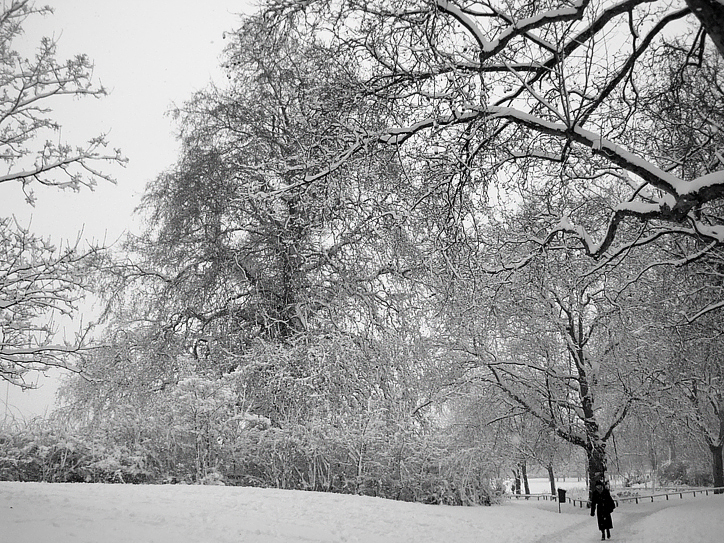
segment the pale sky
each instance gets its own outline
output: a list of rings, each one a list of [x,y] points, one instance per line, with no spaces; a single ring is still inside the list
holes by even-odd
[[[81,229],[87,239],[112,242],[126,231],[140,228],[132,216],[146,183],[176,161],[178,149],[173,122],[166,114],[173,104],[182,104],[195,91],[206,87],[212,80],[221,85],[227,80],[219,67],[224,41],[223,33],[239,26],[239,13],[250,13],[256,0],[37,0],[36,5],[48,4],[56,10],[52,16],[28,18],[23,41],[15,45],[29,55],[42,36],[53,36],[59,39],[58,58],[63,59],[79,53],[86,53],[95,62],[95,76],[111,93],[103,99],[71,99],[55,109],[54,117],[63,124],[62,139],[80,144],[101,133],[107,133],[112,148],[119,147],[129,160],[127,167],[105,168],[117,179],[117,184],[101,183],[95,190],[78,193],[36,189],[37,203],[33,208],[27,204],[18,186],[0,187],[0,216],[15,215],[24,226],[30,224],[33,231],[58,241],[65,239],[75,240]],[[0,386],[0,421],[6,409],[14,416],[26,418],[45,413],[53,401],[55,390],[54,379],[41,378],[39,391],[23,392]]]

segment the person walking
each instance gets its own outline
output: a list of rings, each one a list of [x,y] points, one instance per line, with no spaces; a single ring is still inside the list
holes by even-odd
[[[610,531],[613,527],[611,515],[616,506],[611,494],[602,481],[597,481],[591,499],[591,517],[597,513],[597,517],[598,527],[602,535],[602,540],[611,537]]]

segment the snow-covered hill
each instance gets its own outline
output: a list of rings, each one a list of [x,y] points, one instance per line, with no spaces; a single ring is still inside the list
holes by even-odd
[[[449,507],[397,502],[368,497],[238,487],[12,483],[0,481],[0,543],[34,543],[46,541],[57,543],[151,543],[339,542],[492,543],[567,543],[600,540],[595,523],[586,510],[564,505],[560,515],[554,502],[511,502],[491,507]],[[642,505],[623,505],[614,512],[613,541],[669,543],[719,542],[724,534],[724,496],[711,496]]]

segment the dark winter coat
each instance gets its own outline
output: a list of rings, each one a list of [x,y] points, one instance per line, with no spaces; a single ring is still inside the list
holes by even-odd
[[[601,491],[595,490],[592,492],[591,503],[591,516],[597,513],[597,518],[599,530],[613,529],[611,514],[615,507],[615,503],[609,491],[605,488]]]

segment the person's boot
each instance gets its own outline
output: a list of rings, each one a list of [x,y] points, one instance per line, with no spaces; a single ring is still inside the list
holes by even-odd
[[[605,531],[602,530],[602,536],[601,540],[604,541],[606,539],[605,534],[606,536]]]
[[[606,534],[609,540],[611,538],[610,529],[607,529],[606,532]]]

